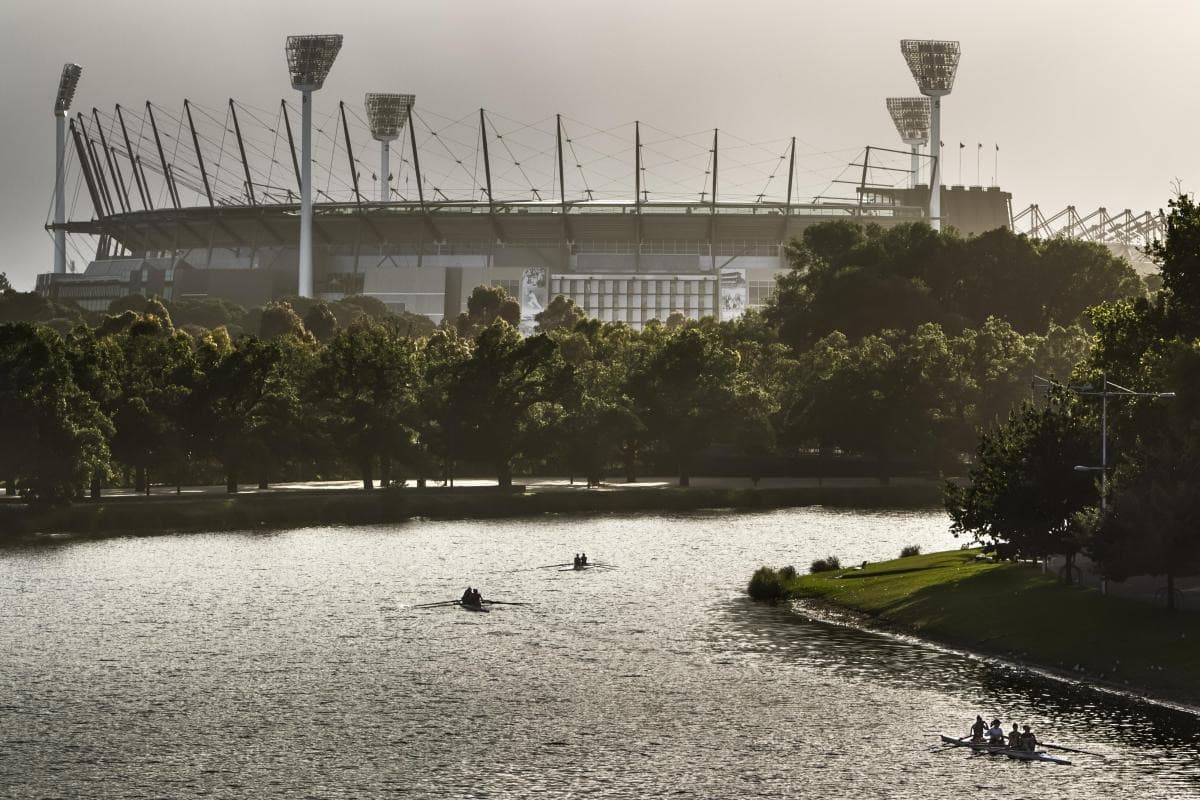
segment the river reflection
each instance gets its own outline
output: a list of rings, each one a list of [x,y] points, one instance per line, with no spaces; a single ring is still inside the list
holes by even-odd
[[[846,563],[892,557],[910,543],[931,550],[956,546],[940,513],[798,509],[772,512],[639,516],[566,516],[491,522],[416,522],[401,526],[119,539],[0,550],[0,797],[697,797],[840,797],[864,790],[879,798],[972,795],[1075,798],[1122,790],[1142,798],[1200,796],[1200,726],[1192,716],[993,666],[962,655],[796,616],[746,601],[743,585],[760,563],[806,565],[815,557],[837,553]],[[934,747],[938,731],[961,733],[978,712],[1032,724],[1049,740],[1109,757],[1074,755],[1075,767],[1013,762]],[[500,607],[488,615],[415,605],[456,597],[468,583],[494,598],[537,604]],[[621,569],[578,573],[536,567],[566,561],[578,550]]]

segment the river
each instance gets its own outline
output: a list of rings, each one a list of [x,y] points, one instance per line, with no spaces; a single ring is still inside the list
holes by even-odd
[[[787,610],[750,603],[743,586],[759,564],[806,566],[815,557],[836,554],[846,563],[895,557],[904,545],[919,544],[926,551],[956,547],[942,513],[870,512],[809,508],[757,513],[550,517],[485,522],[469,521],[72,541],[0,549],[0,798],[377,798],[627,798],[954,797],[1090,798],[1135,793],[1138,799],[1200,797],[1200,720],[1192,715],[1060,683],[917,643],[803,619]],[[1071,756],[1075,766],[1017,762],[936,747],[939,731],[963,735],[977,713],[1032,725],[1046,740],[1103,754]],[[491,598],[534,605],[497,606],[492,614],[418,604],[456,598],[469,583]],[[570,560],[579,551],[620,568],[579,572],[537,567]]]

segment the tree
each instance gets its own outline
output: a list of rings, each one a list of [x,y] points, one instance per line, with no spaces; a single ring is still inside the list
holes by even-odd
[[[98,335],[113,335],[122,352],[119,385],[121,389],[113,419],[116,428],[112,443],[114,457],[136,470],[135,488],[148,493],[152,474],[160,471],[177,480],[187,459],[186,422],[189,396],[198,378],[191,338],[185,332],[172,330],[169,321],[154,314],[135,315],[128,311],[122,318],[127,324],[116,333],[102,333]]]
[[[1171,434],[1154,437],[1117,469],[1111,482],[1107,508],[1098,518],[1095,535],[1088,549],[1107,575],[1117,580],[1142,574],[1166,576],[1167,609],[1176,609],[1175,579],[1180,576],[1200,574],[1200,493],[1196,490],[1200,477],[1200,437],[1195,429],[1186,435]]]
[[[697,453],[709,445],[718,433],[733,430],[732,419],[738,393],[742,386],[737,353],[722,346],[716,335],[687,327],[678,329],[668,337],[662,347],[652,350],[644,363],[631,373],[629,390],[635,401],[637,412],[649,435],[666,447],[677,467],[680,486],[689,486],[693,461]]]
[[[76,495],[90,476],[104,469],[109,455],[107,440],[112,426],[98,405],[75,381],[66,347],[59,335],[45,328],[22,323],[0,325],[0,440],[5,444],[0,450],[0,472],[10,489],[15,485],[28,502],[37,506],[64,504]]]
[[[12,291],[12,286],[5,272],[0,272],[0,293]]]
[[[572,330],[579,321],[583,320],[586,316],[583,310],[577,307],[572,299],[559,295],[557,295],[544,310],[535,315],[534,319],[536,323],[535,332],[546,333],[561,329]]]
[[[309,336],[301,319],[289,303],[285,301],[269,303],[263,309],[260,321],[259,334],[260,338],[270,340],[285,336],[290,336],[303,339]]]
[[[415,341],[398,335],[385,325],[364,316],[337,333],[322,351],[314,385],[320,398],[326,426],[336,449],[359,471],[365,490],[373,489],[374,465],[380,464],[385,482],[389,481],[391,465],[399,461],[412,460],[416,447],[419,387],[417,348]]]
[[[1193,338],[1200,334],[1200,208],[1190,195],[1182,194],[1170,201],[1165,240],[1152,242],[1147,251],[1160,265],[1163,284],[1161,295],[1165,301],[1167,317],[1177,333]]]
[[[1011,414],[1007,422],[982,436],[967,485],[947,484],[944,504],[952,520],[951,530],[955,535],[972,534],[975,539],[1009,544],[1020,555],[1039,557],[1062,553],[1068,561],[1063,574],[1070,580],[1073,559],[1083,546],[1083,531],[1075,516],[1096,503],[1096,489],[1088,474],[1074,470],[1075,465],[1092,463],[1097,433],[1080,411],[1077,401],[1061,386],[1051,391],[1050,402],[1040,408],[1029,402]]]
[[[520,305],[501,287],[478,286],[472,292],[467,301],[467,311],[461,313],[455,322],[459,334],[466,338],[474,338],[490,327],[499,318],[515,328],[520,324]]]
[[[327,305],[319,302],[309,309],[303,320],[303,325],[315,338],[319,343],[326,343],[332,338],[338,327],[338,321]]]
[[[520,457],[543,451],[552,443],[547,435],[552,427],[553,418],[543,406],[559,403],[570,387],[570,369],[562,359],[554,341],[543,334],[523,339],[514,327],[502,319],[498,319],[479,334],[471,358],[461,366],[460,373],[450,389],[449,404],[456,431],[452,435],[460,453],[492,465],[501,487],[511,486],[514,462]]]

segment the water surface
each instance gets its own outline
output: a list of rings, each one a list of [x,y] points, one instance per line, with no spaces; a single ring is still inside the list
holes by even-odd
[[[723,512],[652,516],[553,516],[507,521],[413,522],[406,525],[113,539],[0,550],[0,798],[250,797],[491,797],[718,798],[967,796],[1077,798],[1136,792],[1138,799],[1200,796],[1200,723],[1193,716],[1043,679],[913,642],[811,621],[746,600],[744,583],[759,564],[806,566],[813,558],[836,553],[845,563],[894,557],[907,544],[930,550],[957,547],[940,512],[870,512],[809,508],[755,514]],[[938,732],[963,734],[976,712],[1033,725],[1046,739],[1108,756],[1073,756],[1075,767],[1023,763],[936,747]],[[490,615],[414,605],[457,597],[469,583],[488,597],[537,605],[497,607]],[[580,550],[620,570],[576,572],[537,567],[570,560]]]

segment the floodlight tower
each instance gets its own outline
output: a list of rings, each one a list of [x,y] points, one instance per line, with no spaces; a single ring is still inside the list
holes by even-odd
[[[910,189],[918,184],[920,148],[929,142],[930,114],[930,99],[926,97],[906,97],[902,98],[886,98],[886,105],[903,142],[911,147],[911,162]]]
[[[929,215],[931,226],[936,230],[941,230],[941,166],[940,119],[941,97],[951,93],[960,56],[960,47],[958,41],[916,40],[907,39],[901,41],[901,51],[922,95],[929,97],[931,105],[930,122],[930,153],[932,157]]]
[[[410,94],[369,93],[365,97],[365,105],[369,124],[373,138],[381,143],[381,190],[380,201],[386,203],[390,198],[390,142],[398,138],[402,132],[415,102],[415,96]]]
[[[80,64],[68,63],[63,66],[54,109],[56,126],[55,218],[54,244],[55,248],[53,272],[57,274],[66,274],[65,239],[65,169],[67,120],[71,104],[82,70]]]
[[[287,37],[285,48],[292,86],[302,94],[301,226],[300,231],[298,285],[298,294],[302,297],[313,297],[311,167],[311,136],[312,120],[311,93],[321,88],[342,45],[343,37],[339,35],[304,35]]]

